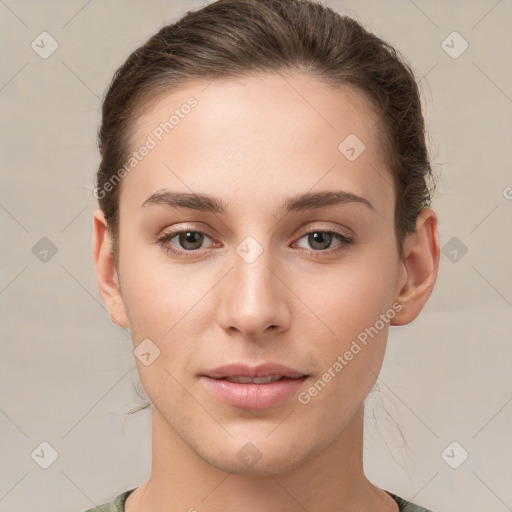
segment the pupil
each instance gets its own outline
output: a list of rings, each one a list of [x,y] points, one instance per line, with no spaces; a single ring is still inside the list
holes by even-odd
[[[316,249],[325,249],[329,247],[332,239],[332,235],[328,233],[323,233],[315,232],[317,233],[312,233],[310,236],[310,242],[312,247]],[[320,245],[320,247],[315,247],[315,243]]]
[[[202,234],[194,232],[185,232],[180,235],[179,240],[180,243],[184,248],[193,250],[198,248],[201,246],[202,238],[201,239]],[[187,246],[188,242],[192,244],[192,248]],[[199,236],[199,241],[195,240]]]

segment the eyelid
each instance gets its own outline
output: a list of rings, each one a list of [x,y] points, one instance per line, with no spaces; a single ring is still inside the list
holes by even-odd
[[[162,233],[157,238],[159,239],[168,235],[176,236],[178,234],[189,231],[190,232],[195,232],[207,235],[210,238],[215,238],[212,232],[206,228],[200,227],[196,225],[193,225],[185,223],[176,227],[164,229]]]
[[[317,231],[328,232],[334,232],[352,240],[353,236],[353,232],[348,228],[344,227],[344,229],[328,227],[314,223],[306,232],[303,224],[297,231],[298,240],[306,235],[310,234]],[[157,239],[170,235],[174,236],[185,231],[190,231],[200,233],[206,235],[212,239],[216,237],[208,229],[185,223],[183,226],[179,226],[166,233],[165,230],[162,234],[157,236]],[[311,224],[310,222],[305,225]]]
[[[305,234],[309,234],[313,232],[319,231],[326,232],[334,232],[339,234],[347,238],[353,239],[354,233],[350,228],[336,224],[335,227],[332,222],[331,225],[326,225],[320,221],[313,221],[313,223],[309,222],[299,228],[298,232],[303,233],[302,237]],[[308,231],[304,231],[305,228]]]
[[[158,235],[156,241],[161,243],[167,241],[169,241],[175,237],[185,232],[192,232],[202,234],[214,241],[214,236],[208,230],[194,226],[188,225],[184,225],[172,229],[168,231],[164,230],[162,234]],[[194,251],[184,251],[182,252],[197,253],[203,249],[198,249]]]
[[[303,231],[304,226],[301,227],[301,234],[296,238],[292,245],[297,244],[300,240],[315,232],[331,233],[335,236],[339,243],[337,247],[325,250],[318,250],[301,248],[302,250],[316,255],[325,254],[332,254],[344,248],[348,248],[354,242],[352,229],[344,228],[351,232],[349,234],[338,228],[328,227],[317,225],[313,225],[307,231]],[[170,244],[170,240],[184,232],[192,232],[202,234],[214,241],[214,237],[208,230],[195,226],[186,224],[163,233],[157,237],[157,242],[166,250],[177,255],[190,255],[189,257],[196,255],[207,249],[207,248],[192,250],[185,250],[177,248]]]

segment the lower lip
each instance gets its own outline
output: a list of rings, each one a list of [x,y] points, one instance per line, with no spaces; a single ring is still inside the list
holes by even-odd
[[[201,379],[204,383],[209,391],[214,394],[217,398],[231,406],[246,409],[262,409],[269,408],[278,404],[298,392],[307,377],[283,379],[265,384],[255,384],[253,383],[245,384],[230,382],[223,379],[218,379],[202,376]]]

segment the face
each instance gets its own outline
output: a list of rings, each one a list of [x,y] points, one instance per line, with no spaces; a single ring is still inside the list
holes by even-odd
[[[403,266],[397,252],[394,228],[394,191],[378,139],[377,120],[362,94],[350,88],[331,89],[312,77],[261,75],[237,80],[196,83],[158,98],[137,123],[132,150],[149,147],[122,180],[120,197],[119,276],[125,313],[135,346],[145,355],[136,360],[140,377],[161,425],[207,462],[223,470],[240,473],[285,471],[311,458],[341,436],[374,385],[383,360],[390,321],[401,306],[396,300],[404,283]],[[220,377],[230,374],[243,375],[245,370],[214,370],[232,364],[245,366],[248,373],[269,364],[281,364],[296,373],[273,383],[243,383]],[[262,458],[257,466],[244,465],[244,453]],[[267,367],[266,375],[284,375],[287,370]],[[172,128],[164,124],[175,114]]]

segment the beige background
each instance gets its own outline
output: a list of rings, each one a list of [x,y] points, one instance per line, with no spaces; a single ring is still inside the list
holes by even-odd
[[[1,157],[0,219],[2,229],[0,287],[2,357],[0,361],[0,511],[81,512],[143,482],[150,469],[150,416],[147,410],[130,416],[124,413],[139,402],[133,390],[137,378],[127,333],[110,323],[97,289],[91,254],[92,216],[96,203],[92,195],[94,173],[99,160],[95,144],[101,97],[114,71],[130,53],[162,25],[201,5],[201,1],[0,0],[0,33],[3,63],[0,69]],[[391,328],[388,351],[377,391],[368,400],[365,457],[367,475],[376,484],[439,512],[492,510],[498,512],[512,509],[511,466],[512,382],[510,376],[512,349],[512,174],[511,170],[512,104],[512,30],[512,2],[505,0],[456,1],[428,0],[332,0],[325,3],[360,20],[403,52],[421,80],[435,172],[441,176],[433,205],[440,218],[439,232],[443,250],[437,287],[420,317],[412,325]],[[58,42],[58,50],[45,60],[30,45],[43,30]],[[451,58],[441,44],[455,30],[470,44],[458,58]],[[448,458],[454,465],[466,449],[470,457],[456,470],[447,464],[441,454],[455,440],[458,444]],[[58,250],[41,261],[39,240],[46,236]],[[46,470],[35,462],[50,461],[50,449],[39,443],[48,442],[59,456]],[[453,53],[461,48],[462,40],[450,38]]]

